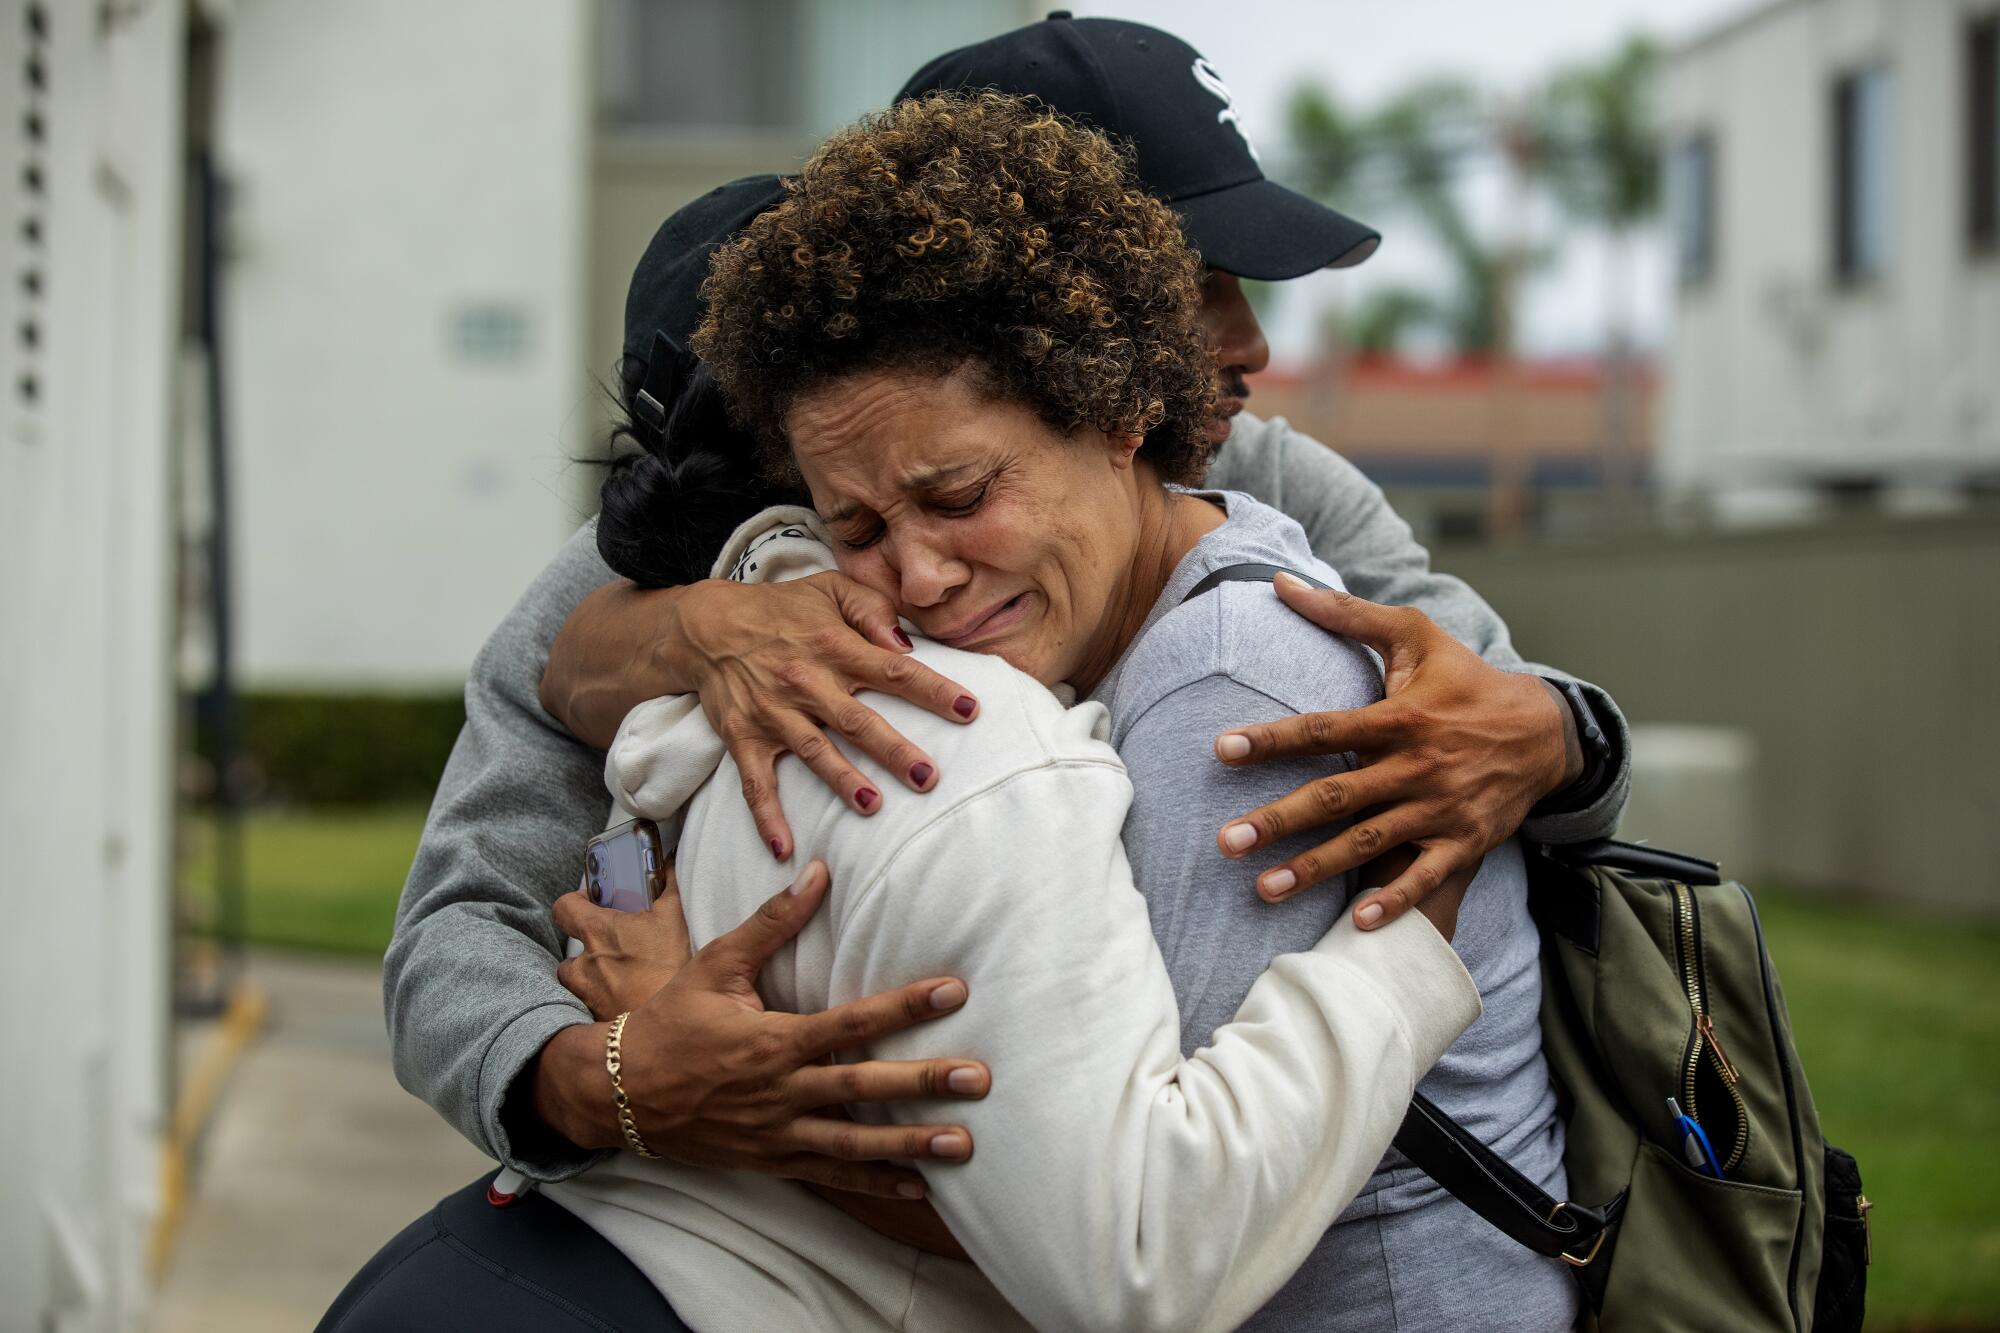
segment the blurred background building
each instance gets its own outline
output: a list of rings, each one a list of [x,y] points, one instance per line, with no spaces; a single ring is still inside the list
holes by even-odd
[[[1758,519],[1877,500],[1889,511],[1962,507],[1972,493],[2000,490],[2000,26],[1988,4],[1854,0],[1843,3],[1779,3],[1754,11],[1677,51],[1660,87],[1678,285],[1659,470],[1662,487],[1674,497],[1700,497],[1727,518]]]
[[[1023,0],[344,0],[0,0],[0,569],[0,860],[11,905],[0,1034],[12,1094],[0,1103],[0,1328],[267,1327],[308,1322],[358,1261],[477,1160],[386,1072],[374,971],[428,798],[462,717],[458,693],[473,653],[552,552],[592,510],[628,275],[661,218],[716,182],[796,165],[823,134],[883,101],[925,57],[1042,16]],[[1089,0],[1077,12],[1142,18],[1185,35],[1225,73],[1268,172],[1380,224],[1388,243],[1366,266],[1253,289],[1274,349],[1252,399],[1359,463],[1428,545],[1502,611],[1524,652],[1604,683],[1640,727],[1630,834],[1717,853],[1768,894],[1777,951],[1828,1120],[1893,1173],[1911,1219],[1888,1235],[1890,1320],[2000,1327],[1992,1173],[1977,1150],[2000,1128],[2000,1013],[1986,982],[2000,956],[2000,713],[1988,684],[2000,641],[2000,0],[1409,0],[1403,4]],[[328,1195],[314,1160],[347,1161],[347,1188]]]

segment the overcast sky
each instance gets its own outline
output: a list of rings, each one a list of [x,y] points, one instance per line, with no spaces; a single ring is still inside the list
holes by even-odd
[[[1346,105],[1365,108],[1412,81],[1438,72],[1464,76],[1498,94],[1523,91],[1556,66],[1609,53],[1630,33],[1642,30],[1671,45],[1758,7],[1764,0],[1208,0],[1130,0],[1126,3],[1075,0],[1073,12],[1139,20],[1174,32],[1201,50],[1233,91],[1246,130],[1270,167],[1283,161],[1286,99],[1301,82],[1324,83]],[[1606,250],[1600,238],[1565,231],[1544,211],[1531,224],[1536,241],[1557,247],[1558,260],[1532,280],[1525,296],[1524,345],[1531,353],[1554,355],[1592,351],[1604,321]],[[1277,361],[1308,358],[1317,344],[1316,330],[1330,301],[1357,299],[1372,287],[1397,282],[1436,288],[1444,283],[1439,255],[1406,219],[1383,218],[1384,248],[1358,270],[1319,274],[1284,285],[1266,315]],[[1637,247],[1634,298],[1642,339],[1656,341],[1670,313],[1663,243],[1655,235]],[[1494,182],[1474,182],[1475,207],[1489,217],[1498,209],[1498,187]]]

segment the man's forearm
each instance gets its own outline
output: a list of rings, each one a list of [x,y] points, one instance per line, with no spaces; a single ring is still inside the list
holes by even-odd
[[[605,1057],[606,1022],[569,1026],[552,1037],[521,1076],[527,1087],[521,1110],[531,1113],[536,1124],[585,1152],[622,1147],[622,1136],[615,1120],[613,1092]]]
[[[552,644],[538,692],[542,707],[579,739],[600,750],[608,748],[626,714],[639,702],[663,695],[691,692],[695,683],[679,676],[669,655],[661,652],[662,641],[669,641],[686,588],[641,589],[623,578],[596,588],[577,605]]]
[[[564,942],[549,913],[555,899],[576,885],[585,841],[603,827],[609,803],[602,786],[603,759],[552,722],[534,698],[549,642],[584,595],[613,577],[596,553],[593,528],[586,524],[558,553],[476,657],[465,688],[466,722],[443,775],[397,913],[395,933],[383,963],[385,1007],[397,1077],[484,1151],[538,1179],[556,1179],[588,1166],[593,1155],[536,1126],[510,1095],[546,1045],[563,1029],[591,1023],[591,1013],[556,978]],[[534,1130],[537,1143],[516,1145],[511,1129]]]

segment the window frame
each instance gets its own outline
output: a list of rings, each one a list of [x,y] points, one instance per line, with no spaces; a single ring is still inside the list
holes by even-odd
[[[1844,288],[1865,288],[1887,279],[1895,265],[1895,203],[1893,177],[1896,157],[1894,65],[1884,57],[1851,65],[1835,74],[1830,86],[1829,107],[1830,265],[1833,283]],[[1866,142],[1863,132],[1861,90],[1870,79],[1879,79],[1886,123],[1883,139],[1883,161],[1874,165],[1882,173],[1885,196],[1880,253],[1872,264],[1864,262],[1862,210],[1856,177],[1861,174]]]
[[[1964,95],[1962,103],[1966,206],[1964,216],[1964,234],[1968,253],[1976,257],[2000,257],[2000,9],[1969,17],[1964,30]]]
[[[1668,196],[1676,284],[1683,290],[1697,290],[1714,281],[1721,263],[1720,224],[1720,137],[1712,126],[1702,125],[1676,134],[1669,145]],[[1700,225],[1701,248],[1698,267],[1689,265],[1686,229],[1690,224],[1689,155],[1698,151],[1703,171]]]

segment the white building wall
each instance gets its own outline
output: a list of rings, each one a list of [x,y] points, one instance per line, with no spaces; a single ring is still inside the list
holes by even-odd
[[[581,349],[589,151],[588,54],[591,11],[585,0],[245,0],[233,9],[223,81],[221,162],[234,187],[227,330],[243,677],[251,687],[454,688],[481,642],[580,518],[561,498],[593,390]]]
[[[0,883],[9,915],[0,956],[0,1048],[7,1073],[0,1105],[0,1328],[71,1331],[137,1328],[146,1303],[145,1240],[160,1204],[160,1138],[166,1116],[171,743],[169,461],[178,306],[184,9],[176,0],[112,7],[0,0],[0,169],[8,183],[0,356],[0,726]],[[32,166],[44,187],[14,189]],[[45,133],[25,130],[32,112]],[[39,220],[39,241],[22,228]]]
[[[1968,255],[1964,226],[1964,29],[1970,16],[1995,11],[1995,0],[1784,0],[1677,53],[1663,84],[1663,115],[1670,145],[1698,132],[1713,134],[1717,159],[1716,258],[1708,278],[1680,289],[1670,341],[1660,467],[1669,490],[1725,496],[1859,478],[1899,485],[1955,485],[1971,473],[2000,472],[2000,257]],[[1835,278],[1832,250],[1832,89],[1837,76],[1878,62],[1892,70],[1893,164],[1890,267],[1880,279],[1844,285]]]

